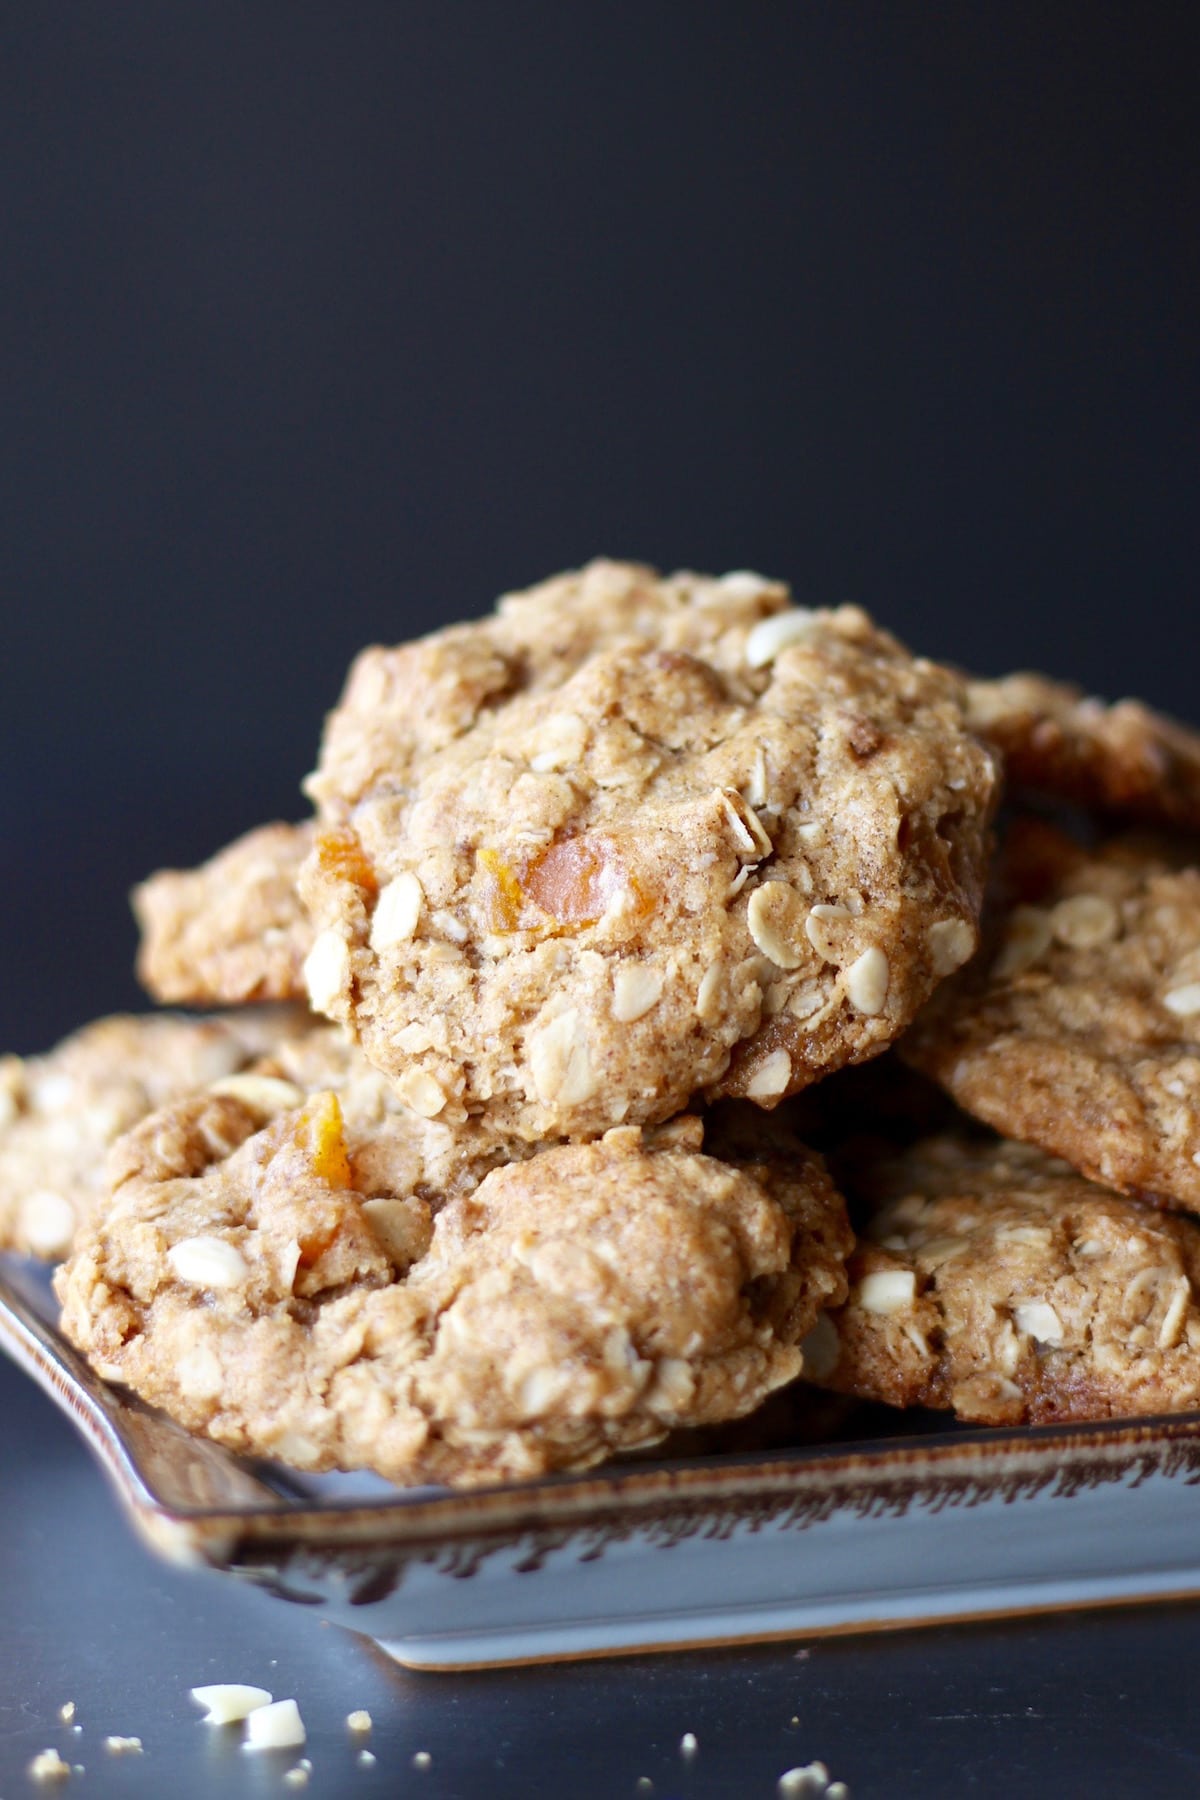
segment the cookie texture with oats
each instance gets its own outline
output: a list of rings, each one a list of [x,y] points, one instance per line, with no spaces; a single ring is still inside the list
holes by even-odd
[[[191,1019],[168,1016],[113,1016],[88,1024],[45,1055],[23,1058],[11,1054],[0,1059],[0,1247],[50,1259],[65,1256],[79,1219],[87,1215],[105,1189],[105,1159],[111,1144],[152,1110],[240,1070],[291,1031],[303,1028],[295,1015],[252,1010],[219,1018]]]
[[[976,730],[1002,751],[1011,780],[1017,784],[1050,793],[1085,807],[1136,818],[1149,823],[1200,831],[1200,733],[1130,698],[1109,704],[1072,685],[1026,671],[994,680],[972,680],[968,685],[969,719]]]
[[[851,1290],[846,1305],[819,1321],[805,1350],[808,1377],[858,1398],[954,1411],[960,1419],[993,1425],[1088,1420],[1190,1409],[1200,1405],[1200,1225],[1185,1216],[1164,1214],[1102,1189],[1032,1147],[949,1134],[925,1140],[900,1154],[852,1157],[844,1175],[851,1198],[869,1205],[863,1236],[850,1265]]]
[[[303,964],[314,934],[295,887],[299,869],[312,844],[312,824],[273,823],[251,830],[194,871],[161,870],[134,889],[131,900],[141,934],[137,963],[138,978],[154,999],[172,1004],[230,1005],[252,1001],[304,999]]]
[[[987,952],[936,997],[900,1048],[905,1059],[940,1083],[965,1110],[1008,1136],[1034,1143],[1104,1185],[1155,1203],[1200,1210],[1200,870],[1179,866],[1177,846],[1128,838],[1086,851],[1054,828],[1032,821],[1016,824],[1001,852],[997,874],[999,913]]]
[[[993,757],[966,728],[960,679],[906,651],[855,607],[815,612],[788,606],[786,588],[743,573],[717,580],[604,563],[503,602],[495,618],[360,658],[328,727],[319,769],[308,785],[322,821],[299,885],[319,931],[305,968],[313,1006],[347,1025],[416,1112],[453,1121],[479,1114],[527,1141],[594,1135],[617,1124],[661,1121],[701,1089],[772,1105],[835,1067],[874,1055],[903,1030],[939,980],[972,955],[997,775]]]
[[[419,1183],[389,1196],[386,1216],[358,1188],[361,1152],[331,1092],[260,1125],[258,1112],[229,1093],[175,1112],[173,1122],[134,1134],[120,1182],[56,1279],[66,1333],[105,1377],[127,1383],[180,1421],[242,1452],[273,1456],[307,1469],[369,1468],[400,1483],[471,1484],[588,1467],[612,1454],[656,1442],[676,1428],[739,1418],[802,1369],[799,1345],[823,1307],[843,1299],[850,1237],[842,1201],[816,1158],[763,1152],[740,1166],[700,1152],[701,1121],[679,1120],[653,1140],[624,1127],[587,1146],[557,1146],[440,1195]]]

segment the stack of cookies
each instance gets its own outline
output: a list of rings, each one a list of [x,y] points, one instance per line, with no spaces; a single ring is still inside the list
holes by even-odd
[[[782,585],[742,571],[717,579],[602,562],[502,600],[490,618],[359,657],[326,727],[304,824],[262,826],[197,870],[156,874],[136,892],[142,981],[156,1001],[210,1011],[101,1020],[44,1057],[0,1061],[0,1246],[56,1260],[63,1329],[99,1371],[231,1448],[309,1469],[370,1468],[400,1483],[468,1484],[582,1469],[688,1429],[743,1419],[797,1378],[853,1396],[991,1422],[1092,1418],[1200,1405],[1200,1132],[1200,881],[1183,834],[1200,823],[1200,739],[1130,702],[1109,708],[1037,676],[978,683],[908,652],[857,608],[800,609]],[[1122,815],[1158,837],[1117,835]]]

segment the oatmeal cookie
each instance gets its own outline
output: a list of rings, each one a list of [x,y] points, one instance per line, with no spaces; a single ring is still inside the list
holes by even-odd
[[[1006,899],[988,952],[939,994],[900,1048],[904,1058],[941,1083],[963,1108],[1008,1136],[1034,1143],[1105,1185],[1145,1200],[1200,1211],[1200,870],[1179,867],[1172,844],[1155,851],[1145,840],[1119,840],[1088,852],[1043,823],[1017,823],[1004,847],[997,879]]]
[[[181,1421],[242,1452],[270,1455],[309,1469],[370,1468],[398,1482],[477,1483],[587,1467],[616,1452],[660,1441],[671,1429],[740,1417],[801,1370],[800,1343],[822,1308],[845,1297],[844,1260],[851,1243],[842,1202],[817,1160],[799,1153],[736,1165],[699,1153],[700,1121],[677,1122],[651,1143],[635,1128],[617,1129],[589,1146],[560,1146],[496,1169],[444,1200],[413,1188],[364,1202],[355,1150],[331,1092],[260,1127],[257,1111],[226,1093],[135,1133],[120,1183],[56,1280],[65,1331],[105,1377],[126,1383]]]
[[[571,578],[502,608],[496,620],[450,630],[396,652],[367,651],[328,727],[321,765],[309,786],[323,820],[299,884],[319,931],[305,968],[314,1007],[349,1025],[416,1112],[453,1121],[477,1114],[530,1141],[594,1135],[614,1125],[669,1118],[700,1088],[772,1105],[834,1068],[875,1055],[902,1030],[939,980],[972,954],[996,778],[994,759],[964,727],[961,682],[945,669],[913,658],[855,607],[817,613],[785,606],[786,590],[741,575],[718,582],[609,565]],[[545,638],[533,652],[527,607]]]
[[[851,1292],[846,1305],[819,1321],[805,1350],[808,1376],[841,1392],[894,1405],[953,1410],[961,1419],[989,1424],[1042,1423],[1176,1411],[1200,1407],[1200,1226],[1184,1216],[1163,1214],[1105,1190],[1030,1147],[951,1134],[928,1139],[899,1155],[854,1160],[853,1187],[872,1207],[850,1268]]]
[[[1085,807],[1129,816],[1149,823],[1200,830],[1200,734],[1130,698],[1109,705],[1072,685],[1034,673],[1019,673],[995,680],[973,680],[968,685],[968,715],[973,728],[1003,752],[1010,777],[1017,784],[1054,794]]]
[[[252,1001],[304,999],[303,965],[314,935],[295,888],[298,871],[312,844],[312,825],[274,823],[250,831],[194,871],[161,870],[134,889],[131,900],[141,933],[137,964],[138,979],[154,999],[173,1004],[230,1005]]]
[[[151,1110],[243,1068],[287,1032],[298,1028],[296,1018],[249,1010],[226,1018],[188,1019],[165,1016],[114,1016],[86,1025],[45,1056],[0,1058],[0,1247],[55,1260],[66,1253],[77,1223],[103,1191],[107,1147]]]

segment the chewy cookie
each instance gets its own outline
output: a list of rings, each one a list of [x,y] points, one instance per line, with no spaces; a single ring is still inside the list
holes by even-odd
[[[1131,816],[1153,824],[1200,830],[1200,734],[1133,699],[1107,704],[1075,686],[1034,673],[1019,673],[995,680],[975,680],[968,683],[968,714],[972,727],[1001,750],[1012,782],[1050,793],[1090,809]]]
[[[1032,1148],[958,1135],[929,1138],[900,1155],[852,1158],[853,1197],[870,1203],[864,1237],[850,1264],[851,1291],[846,1306],[820,1320],[805,1348],[807,1375],[841,1392],[894,1405],[953,1410],[961,1419],[988,1424],[1041,1423],[1185,1410],[1200,1405],[1200,1226],[1188,1218],[1163,1214],[1101,1189]]]
[[[196,870],[159,870],[133,891],[132,903],[141,933],[137,964],[138,978],[154,999],[172,1004],[231,1005],[251,1001],[304,999],[303,964],[314,935],[296,890],[297,874],[312,844],[312,825],[274,823],[250,831]]]
[[[654,1143],[628,1127],[587,1146],[561,1146],[497,1169],[445,1200],[409,1189],[369,1203],[356,1188],[361,1150],[344,1128],[336,1096],[327,1092],[261,1126],[259,1111],[228,1093],[170,1110],[127,1139],[119,1184],[57,1279],[65,1331],[106,1377],[124,1382],[186,1424],[240,1451],[277,1457],[306,1468],[371,1468],[398,1482],[476,1483],[588,1467],[612,1453],[660,1441],[671,1429],[741,1417],[802,1368],[798,1346],[822,1308],[845,1297],[843,1263],[851,1242],[842,1202],[818,1161],[797,1151],[736,1166],[699,1152],[700,1121],[680,1121]]]
[[[938,995],[901,1047],[904,1058],[938,1081],[964,1109],[1007,1135],[1039,1145],[1103,1184],[1146,1200],[1200,1210],[1200,870],[1178,867],[1174,849],[1128,839],[1086,852],[1060,832],[1038,822],[1017,823],[1003,849],[997,880],[1005,899],[989,951]]]
[[[303,1028],[296,1016],[251,1011],[205,1020],[158,1016],[113,1016],[83,1027],[46,1055],[24,1059],[12,1055],[0,1058],[0,1247],[53,1259],[65,1255],[78,1222],[104,1192],[106,1154],[110,1145],[152,1110],[240,1070],[289,1032]]]
[[[838,1066],[874,1055],[902,1030],[939,980],[972,954],[997,771],[990,755],[964,727],[962,685],[949,671],[912,657],[854,607],[825,613],[785,608],[785,589],[742,575],[719,582],[609,566],[565,580],[572,599],[511,601],[496,619],[359,659],[309,788],[323,820],[300,886],[319,931],[305,968],[313,1006],[349,1026],[407,1103],[429,1118],[485,1115],[498,1131],[534,1142],[669,1118],[699,1088],[771,1105]],[[525,607],[546,635],[534,654]]]

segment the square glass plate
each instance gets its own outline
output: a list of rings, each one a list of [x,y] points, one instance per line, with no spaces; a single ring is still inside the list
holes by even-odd
[[[614,1464],[587,1475],[467,1491],[399,1490],[372,1476],[307,1477],[280,1465],[240,1460],[96,1377],[54,1328],[55,1308],[44,1271],[15,1257],[0,1257],[0,1344],[71,1418],[109,1477],[125,1514],[151,1549],[173,1562],[241,1578],[371,1636],[411,1667],[450,1668],[901,1626],[1200,1593],[1200,1416],[1073,1427],[982,1430],[942,1427],[842,1443]]]

